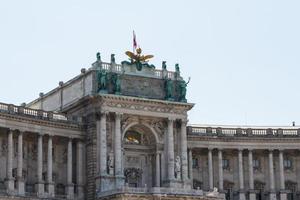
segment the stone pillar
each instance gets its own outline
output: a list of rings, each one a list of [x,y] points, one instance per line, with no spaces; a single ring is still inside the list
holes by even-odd
[[[52,152],[52,137],[53,136],[49,135],[48,142],[48,156],[47,161],[48,159],[47,166],[47,184],[48,194],[50,197],[54,197],[54,184],[52,179],[53,171],[52,167],[53,163]]]
[[[168,121],[168,126],[167,139],[168,161],[168,181],[171,182],[175,180],[174,169],[174,137],[173,128],[174,120],[173,118],[169,118]]]
[[[279,165],[280,181],[280,200],[286,200],[287,198],[287,193],[285,191],[285,177],[284,172],[283,157],[283,151],[281,148],[279,151]]]
[[[37,147],[38,152],[37,153],[37,179],[36,188],[37,196],[39,197],[43,197],[44,195],[44,183],[42,175],[43,171],[43,135],[39,134],[38,136]]]
[[[222,153],[222,149],[219,149],[218,152],[218,162],[219,178],[219,191],[222,192],[223,192],[223,188],[224,190],[223,185],[223,162],[222,164],[223,160]]]
[[[182,180],[185,186],[188,182],[188,167],[187,150],[187,136],[186,129],[187,121],[186,119],[182,119],[181,122],[181,139],[180,143],[181,147],[181,168]]]
[[[77,141],[76,146],[77,157],[76,160],[76,173],[77,191],[77,198],[80,199],[84,199],[83,181],[83,144],[81,140]]]
[[[67,198],[70,199],[74,199],[74,185],[72,181],[72,164],[73,166],[72,159],[72,138],[69,138],[68,142],[67,157]]]
[[[249,200],[256,200],[256,195],[254,189],[253,171],[253,158],[252,149],[249,149],[248,152],[248,160],[249,176]]]
[[[100,176],[106,176],[107,174],[107,141],[106,124],[106,112],[102,112],[101,114],[100,123]]]
[[[22,174],[23,168],[23,133],[21,132],[19,132],[18,139],[18,147],[17,164],[17,184],[18,194],[22,196],[25,195],[25,187],[23,178]]]
[[[115,172],[116,184],[116,188],[121,188],[123,185],[124,187],[124,177],[122,167],[122,145],[121,140],[122,142],[121,127],[121,120],[122,114],[120,113],[116,113],[115,116],[115,129],[114,148],[114,157],[115,167],[114,165]]]
[[[160,187],[160,152],[158,151],[156,151],[156,187]]]
[[[214,187],[213,178],[213,170],[212,155],[212,150],[210,147],[208,150],[208,167],[209,183],[209,190],[211,190],[212,191]]]
[[[271,150],[273,149],[269,150],[269,176],[270,190],[269,199],[272,200],[276,200],[276,193],[275,189],[274,176],[274,172],[273,157],[273,150]]]
[[[192,153],[192,149],[189,149],[188,153],[189,159],[189,178],[191,182],[192,188],[193,186],[193,160]]]
[[[10,129],[8,132],[8,139],[7,156],[7,161],[6,176],[6,180],[5,180],[7,192],[8,194],[12,194],[14,191],[14,179],[12,175],[13,159],[13,130]]]
[[[244,150],[240,149],[238,151],[238,161],[239,165],[238,163],[239,169],[239,190],[240,188],[239,194],[239,198],[240,200],[244,200],[246,199],[245,197],[244,186],[244,182],[243,167],[243,151]]]

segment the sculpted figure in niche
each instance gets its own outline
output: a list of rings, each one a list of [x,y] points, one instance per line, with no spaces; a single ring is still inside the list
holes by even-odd
[[[175,175],[176,179],[180,179],[181,175],[181,161],[179,156],[177,156],[175,160]]]
[[[111,175],[113,175],[114,171],[114,157],[111,155],[109,155],[108,158],[108,163],[107,161],[108,169],[108,173]]]

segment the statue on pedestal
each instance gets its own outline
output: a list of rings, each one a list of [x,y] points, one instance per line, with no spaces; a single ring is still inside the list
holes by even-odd
[[[179,91],[179,101],[183,102],[187,102],[186,98],[186,94],[187,88],[186,90],[188,83],[189,85],[190,79],[190,77],[188,81],[189,82],[186,82],[183,80],[179,82],[179,87],[178,85]]]
[[[126,51],[125,54],[130,58],[131,62],[130,64],[135,64],[138,71],[141,71],[143,66],[149,67],[152,68],[156,68],[152,65],[150,65],[147,63],[149,59],[153,58],[155,56],[151,55],[142,55],[142,50],[141,48],[137,48],[135,53],[130,51]],[[127,61],[126,64],[128,64]]]
[[[101,70],[103,71],[98,72],[98,78],[97,76],[98,82],[98,92],[104,92],[106,91],[107,93],[107,72],[105,70]]]
[[[181,161],[179,156],[177,156],[175,160],[175,175],[176,179],[180,180],[181,176]]]

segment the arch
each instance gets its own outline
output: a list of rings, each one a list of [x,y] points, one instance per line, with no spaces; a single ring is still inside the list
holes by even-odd
[[[148,128],[152,133],[154,135],[156,144],[159,143],[159,138],[157,132],[153,129],[154,128],[147,123],[143,122],[139,123],[140,122],[133,122],[129,124],[125,127],[123,132],[122,133],[122,140],[123,142],[126,133],[129,129],[130,128],[135,126],[136,125],[142,125]]]

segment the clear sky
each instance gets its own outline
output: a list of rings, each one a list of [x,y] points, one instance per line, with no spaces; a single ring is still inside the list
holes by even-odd
[[[138,44],[143,48],[144,52],[156,55],[151,62],[161,69],[161,62],[166,59],[169,70],[174,70],[174,64],[178,62],[186,81],[191,76],[191,81],[188,87],[188,101],[197,104],[189,114],[190,123],[269,125],[290,125],[293,120],[300,125],[300,68],[300,0],[253,0],[249,1],[227,0],[186,0],[116,1],[112,0],[106,1],[60,1],[56,0],[46,1],[37,0],[17,1],[0,1],[0,65],[1,69],[0,88],[0,101],[19,105],[23,102],[28,102],[38,97],[39,92],[46,92],[56,87],[61,80],[65,82],[79,73],[81,68],[88,68],[95,59],[96,52],[101,51],[103,61],[110,61],[110,53],[115,53],[117,62],[127,59],[124,52],[132,49],[132,29],[136,32]]]

